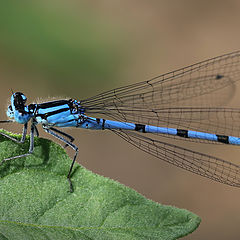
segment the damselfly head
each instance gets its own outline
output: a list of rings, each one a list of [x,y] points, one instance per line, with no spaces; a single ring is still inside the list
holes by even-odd
[[[10,118],[14,118],[14,114],[15,110],[24,110],[25,104],[27,99],[25,95],[24,94],[19,92],[13,93],[12,89],[11,91],[12,91],[11,101],[11,105],[8,106],[7,112],[7,116]]]
[[[20,110],[24,110],[25,104],[27,100],[26,96],[23,93],[19,92],[15,92],[17,93],[13,93],[11,99],[11,104],[13,109]]]
[[[11,105],[8,106],[7,112],[7,116],[10,118],[14,118],[14,114],[16,110],[20,112],[24,112],[25,110],[25,104],[27,99],[25,95],[24,94],[20,92],[15,92],[17,93],[13,93],[11,97]]]
[[[19,92],[16,92],[12,94],[11,99],[11,105],[8,107],[7,112],[7,116],[17,122],[21,124],[24,124],[28,122],[32,117],[32,112],[29,112],[28,106],[26,104],[27,99],[25,95],[23,93]]]

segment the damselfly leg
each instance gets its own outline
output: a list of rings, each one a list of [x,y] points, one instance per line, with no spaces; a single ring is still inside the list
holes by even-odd
[[[75,139],[70,135],[64,132],[52,127],[50,127],[51,130],[64,136],[70,139],[68,140],[72,143]],[[65,144],[64,148],[68,147],[70,145],[66,144]]]
[[[62,132],[55,129],[55,127],[53,131],[53,129],[51,128],[47,128],[43,126],[43,128],[46,132],[50,134],[64,143],[69,146],[75,151],[75,156],[74,154],[73,160],[68,173],[67,178],[69,182],[70,186],[70,192],[73,192],[73,185],[71,179],[71,175],[74,164],[76,160],[76,158],[78,154],[78,147],[69,141],[67,140],[63,137],[56,133],[54,133],[56,132],[58,132],[56,131],[61,132],[62,135],[71,137],[70,139],[73,139],[70,135],[67,134]],[[54,130],[55,130],[55,132],[54,132]]]
[[[0,134],[5,137],[8,138],[13,141],[17,143],[24,143],[26,138],[27,130],[28,123],[25,123],[23,127],[21,140],[19,142],[19,140],[12,137],[6,134],[1,132]],[[0,123],[9,123],[14,121],[8,120],[2,120],[4,121],[0,121]]]
[[[31,126],[30,137],[30,144],[28,153],[27,153],[20,155],[15,156],[8,158],[3,159],[0,163],[1,166],[4,162],[19,158],[26,157],[33,153],[34,149],[34,132],[37,131],[35,126],[33,122]],[[2,135],[5,137],[6,137],[17,143],[24,143],[26,138],[27,128],[27,123],[25,123],[23,129],[23,131],[22,136],[20,141],[6,134],[2,133],[0,133]]]

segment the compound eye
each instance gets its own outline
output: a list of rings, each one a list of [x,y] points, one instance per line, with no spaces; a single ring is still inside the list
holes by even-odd
[[[25,105],[27,99],[25,95],[24,94],[20,92],[16,92],[15,94],[14,92],[13,98],[14,96],[14,101],[13,103],[17,110],[22,109],[24,109],[24,105]]]

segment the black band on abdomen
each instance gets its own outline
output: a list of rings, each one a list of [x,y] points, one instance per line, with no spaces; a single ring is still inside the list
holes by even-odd
[[[138,131],[142,131],[143,133],[147,132],[145,130],[145,125],[141,124],[135,124],[135,130]]]
[[[105,121],[107,120],[103,119],[102,120],[102,130],[106,129],[105,128]]]
[[[178,129],[177,130],[177,136],[184,137],[184,138],[188,138],[188,130]]]
[[[218,142],[223,142],[221,143],[229,144],[229,136],[223,135],[216,135],[217,137]]]

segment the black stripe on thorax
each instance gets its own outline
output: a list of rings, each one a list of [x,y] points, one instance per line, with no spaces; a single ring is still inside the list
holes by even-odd
[[[139,124],[135,124],[135,130],[138,131],[142,131],[143,133],[147,132],[145,130],[145,126],[147,125]]]
[[[229,144],[229,136],[223,135],[216,135],[217,137],[218,142],[225,143],[225,144]]]
[[[71,100],[71,99],[69,100],[59,100],[48,102],[37,104],[37,108],[39,109],[40,108],[44,109],[49,108],[55,107],[67,104],[69,105]]]
[[[184,137],[184,138],[188,138],[188,130],[178,129],[177,130],[177,136]]]

